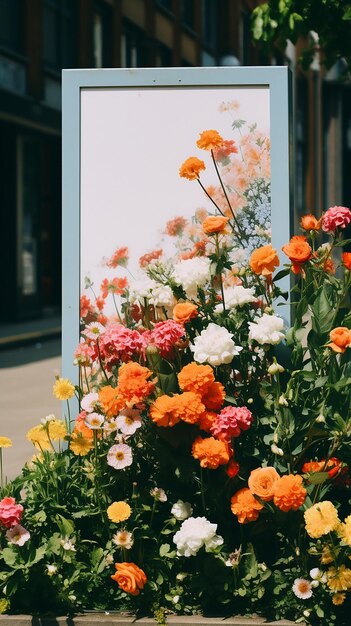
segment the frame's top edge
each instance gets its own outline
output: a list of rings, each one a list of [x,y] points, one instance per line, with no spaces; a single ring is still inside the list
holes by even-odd
[[[167,67],[127,68],[76,68],[62,69],[62,74],[85,74],[92,73],[97,74],[116,73],[134,74],[141,73],[145,74],[152,73],[166,74],[179,72],[186,73],[198,73],[196,72],[207,73],[218,72],[229,73],[233,72],[238,73],[244,73],[248,71],[257,71],[257,70],[276,73],[284,71],[288,72],[290,68],[285,65],[277,65],[271,66],[259,65],[257,66],[219,66],[175,67]]]

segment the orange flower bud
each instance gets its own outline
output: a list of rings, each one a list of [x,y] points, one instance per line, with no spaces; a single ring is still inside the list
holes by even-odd
[[[302,217],[300,222],[301,226],[304,230],[319,230],[321,226],[321,222],[313,215],[311,214],[307,214]]]

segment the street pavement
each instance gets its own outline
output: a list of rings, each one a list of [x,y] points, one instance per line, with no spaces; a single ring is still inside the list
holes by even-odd
[[[52,395],[52,388],[55,381],[55,376],[61,374],[60,340],[55,339],[39,343],[0,351],[0,436],[9,437],[13,443],[13,447],[3,449],[3,471],[9,480],[15,477],[20,471],[25,462],[30,459],[35,452],[33,445],[26,440],[26,433],[33,426],[39,423],[42,418],[49,414],[61,415],[61,403]]]

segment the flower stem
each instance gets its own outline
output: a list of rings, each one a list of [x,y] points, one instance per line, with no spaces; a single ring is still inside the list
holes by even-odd
[[[213,160],[214,165],[222,190],[227,202],[228,206],[233,217],[233,219],[237,229],[237,233],[241,239],[244,239],[247,243],[247,239],[245,235],[242,231],[240,227],[232,207],[228,196],[223,182],[219,172],[217,164],[214,157],[213,150],[211,150],[212,162]]]

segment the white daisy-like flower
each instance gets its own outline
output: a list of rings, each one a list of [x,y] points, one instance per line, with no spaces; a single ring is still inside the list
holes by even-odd
[[[116,424],[119,430],[125,435],[131,435],[135,433],[137,429],[141,427],[142,423],[141,416],[139,411],[135,409],[127,409],[122,410],[116,419]]]
[[[133,458],[132,451],[131,447],[126,444],[122,443],[118,443],[110,448],[107,454],[107,464],[116,469],[123,469],[129,466],[133,463]]]
[[[172,505],[171,513],[177,520],[182,521],[183,521],[188,518],[192,515],[193,510],[189,502],[185,502],[179,499],[176,503]]]
[[[311,582],[305,579],[301,578],[297,578],[294,582],[292,589],[295,595],[300,599],[304,600],[308,599],[312,597],[313,593]]]
[[[86,326],[82,332],[85,336],[91,339],[95,340],[99,338],[105,331],[106,330],[104,326],[101,323],[97,322],[92,322]]]
[[[96,403],[97,403],[99,398],[98,393],[92,392],[87,394],[83,397],[81,401],[81,405],[82,409],[88,413],[92,413],[94,411]]]
[[[165,492],[162,488],[156,487],[150,490],[150,495],[156,500],[162,502],[166,502],[168,498]]]
[[[232,338],[233,335],[225,328],[214,323],[210,323],[207,328],[202,331],[200,335],[195,338],[193,344],[190,344],[190,349],[194,354],[194,360],[199,363],[208,363],[213,366],[230,363],[239,353],[243,348],[239,346],[236,346]]]
[[[173,276],[177,284],[182,286],[188,298],[193,299],[197,297],[197,291],[198,287],[203,287],[210,279],[210,273],[211,261],[206,257],[196,257],[191,259],[181,260],[174,265],[173,272]]]
[[[8,542],[19,546],[23,546],[30,538],[30,534],[22,525],[16,524],[6,532],[6,537]]]
[[[253,322],[249,322],[249,340],[254,340],[261,345],[266,344],[277,345],[284,337],[283,329],[284,327],[284,322],[282,318],[277,316],[264,313],[261,317],[256,317]]]
[[[109,434],[114,432],[118,429],[117,428],[116,418],[111,418],[113,419],[106,420],[103,425],[103,429],[106,434]]]
[[[225,308],[228,310],[238,307],[242,307],[246,304],[258,301],[254,294],[254,288],[245,288],[241,285],[237,285],[224,289],[224,298]],[[223,312],[223,303],[219,303],[215,308],[215,312],[219,313]]]
[[[217,524],[212,524],[204,517],[198,517],[196,518],[190,517],[183,522],[178,532],[174,535],[173,540],[177,547],[177,555],[186,557],[195,556],[201,547],[205,546],[206,552],[210,552],[216,549],[218,546],[223,544],[223,538],[216,534]]]
[[[132,533],[131,533],[126,530],[120,530],[112,536],[112,542],[116,545],[122,548],[124,548],[128,550],[132,548],[134,541]]]
[[[105,421],[104,416],[95,412],[94,412],[87,414],[87,415],[85,419],[85,423],[89,428],[94,429],[99,429],[103,427]]]

